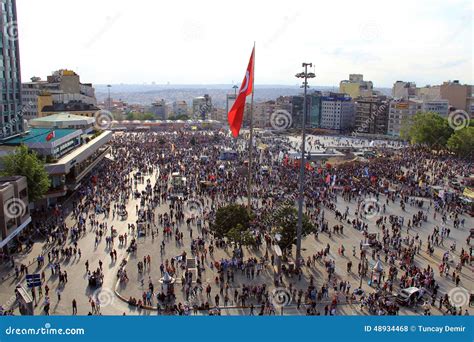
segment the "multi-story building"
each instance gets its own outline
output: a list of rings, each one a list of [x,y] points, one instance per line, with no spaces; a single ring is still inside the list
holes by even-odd
[[[466,84],[462,85],[458,80],[444,82],[440,87],[440,98],[449,101],[449,105],[453,106],[456,109],[463,110],[469,113],[471,106],[474,101],[473,93],[474,87]]]
[[[168,110],[167,105],[164,99],[159,100],[161,101],[157,101],[153,103],[152,104],[150,110],[153,115],[154,113],[155,119],[160,120],[166,120],[168,116]]]
[[[322,96],[321,92],[317,91],[307,95],[306,100],[307,110],[306,114],[305,123],[307,128],[319,128],[321,125],[321,106]],[[304,104],[304,94],[299,96],[293,96],[291,100],[291,109],[293,121],[293,127],[300,128],[302,127],[302,123]]]
[[[309,109],[308,107],[309,115],[309,127],[312,128],[320,128],[321,126],[322,104],[322,93],[320,92],[315,92],[311,94],[310,94],[308,99],[309,103]]]
[[[50,188],[39,204],[50,205],[55,203],[58,199],[76,190],[91,172],[110,151],[110,146],[106,145],[112,139],[112,132],[108,130],[97,132],[91,129],[91,124],[96,121],[92,118],[78,117],[67,114],[61,114],[44,118],[32,119],[33,126],[27,133],[11,139],[4,143],[3,149],[10,149],[20,145],[25,145],[46,160],[45,168],[51,182]],[[53,131],[53,137],[46,138]]]
[[[393,86],[392,91],[392,97],[395,99],[408,99],[417,95],[416,92],[416,84],[412,82],[398,81],[396,81]]]
[[[38,113],[37,117],[43,117],[55,114],[62,113],[69,113],[82,116],[93,117],[100,110],[97,106],[79,101],[70,101],[66,103],[60,102],[54,102],[53,97],[49,94],[40,94],[37,99],[38,107]]]
[[[340,82],[339,92],[347,94],[352,98],[364,97],[373,96],[373,83],[370,81],[363,81],[363,74],[349,74],[349,80],[344,80]]]
[[[12,177],[0,177],[0,248],[2,248],[4,254],[9,254],[8,246],[13,239],[18,237],[31,221],[29,206],[27,183],[26,177],[22,176],[16,176]]]
[[[224,108],[213,107],[210,117],[212,121],[213,120],[217,121],[221,123],[227,124],[227,120],[228,114]]]
[[[301,129],[302,128],[302,124],[304,109],[304,95],[297,95],[291,97],[291,112],[293,128],[297,128]],[[306,114],[305,122],[307,127],[309,126],[308,121],[309,123],[309,114],[307,110],[307,116]],[[308,104],[307,102],[307,106],[309,107]]]
[[[3,29],[0,35],[1,53],[0,59],[1,65],[0,81],[1,87],[0,110],[0,141],[4,140],[22,133],[24,129],[21,92],[21,81],[20,64],[19,45],[17,31],[17,19],[16,0],[4,0],[0,2],[0,24]]]
[[[79,102],[94,106],[97,105],[95,94],[95,90],[91,83],[80,83],[80,76],[73,71],[69,70],[59,70],[52,73],[52,75],[48,76],[46,81],[42,80],[38,77],[31,78],[31,82],[22,83],[22,91],[23,101],[25,105],[25,119],[31,119],[38,116],[42,110],[39,103],[40,96],[51,96],[52,102],[66,104],[70,102]]]
[[[422,111],[429,111],[438,113],[443,116],[447,116],[450,110],[457,109],[464,110],[470,114],[471,105],[474,104],[473,90],[474,90],[472,85],[461,85],[458,80],[444,82],[442,85],[429,85],[418,88],[412,83],[398,81],[395,84],[393,89],[394,97],[401,99],[418,99],[424,102],[422,107]],[[403,83],[405,83],[405,87],[403,87]]]
[[[355,100],[355,132],[365,134],[376,134],[385,135],[387,132],[390,101],[384,96],[375,96],[371,97],[361,97]]]
[[[236,94],[227,94],[226,97],[226,113],[228,114],[236,100],[237,96]]]
[[[443,117],[447,117],[449,113],[449,104],[448,100],[423,100],[422,109],[423,112],[430,112],[437,113]]]
[[[64,113],[60,113],[39,118],[31,119],[28,124],[30,128],[48,128],[52,130],[59,129],[71,129],[82,130],[84,134],[88,134],[94,131],[94,126],[96,122],[95,118]]]
[[[187,101],[182,100],[180,101],[175,101],[173,104],[173,111],[175,116],[179,116],[188,115],[188,106],[186,102]]]
[[[264,102],[260,102],[254,103],[253,112],[253,128],[266,128],[270,127],[270,118],[272,113],[276,110],[276,106],[275,101],[268,101]],[[251,103],[246,103],[246,108],[244,114],[244,126],[249,127],[249,118],[251,107]]]
[[[29,120],[36,117],[38,114],[38,106],[37,99],[41,94],[41,90],[36,87],[27,87],[23,83],[21,93],[22,91],[23,111],[23,116],[25,120]]]
[[[27,183],[26,177],[22,176],[16,176],[12,177],[0,177],[0,247],[2,250],[4,255],[9,255],[10,253],[9,247],[14,247],[12,244],[18,237],[24,235],[24,230],[31,221],[29,206]]]
[[[400,100],[395,100],[390,103],[388,125],[387,134],[393,136],[400,136],[401,131],[405,125],[409,125],[409,120],[417,113],[423,111],[423,101],[416,99],[412,99],[408,100],[398,99]]]
[[[427,85],[423,87],[416,88],[415,93],[416,91],[416,97],[422,100],[439,100],[441,99],[440,86],[435,86]]]
[[[321,101],[321,128],[340,131],[345,131],[353,128],[355,120],[355,115],[354,104],[352,101],[351,97],[345,94],[337,93],[329,93],[329,96],[322,96]]]
[[[197,97],[193,98],[192,107],[193,113],[193,117],[196,119],[206,120],[211,112],[212,110],[212,99],[209,95],[205,95],[200,97]]]

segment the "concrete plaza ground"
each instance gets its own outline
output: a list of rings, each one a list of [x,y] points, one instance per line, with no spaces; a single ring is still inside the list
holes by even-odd
[[[105,246],[105,238],[95,247],[95,231],[88,229],[88,233],[77,242],[83,257],[73,257],[69,260],[62,260],[61,267],[68,272],[68,281],[64,287],[58,287],[57,275],[52,275],[46,261],[44,266],[38,268],[35,262],[28,268],[29,273],[46,272],[46,283],[50,287],[51,314],[58,315],[68,315],[72,313],[72,300],[76,299],[78,306],[78,314],[84,315],[91,311],[89,297],[98,298],[101,305],[100,313],[106,315],[154,315],[157,311],[134,308],[119,298],[140,297],[147,288],[149,277],[158,290],[160,274],[159,265],[167,259],[171,259],[186,250],[189,256],[191,239],[185,224],[184,225],[179,229],[184,232],[184,247],[175,245],[174,239],[166,245],[164,254],[160,254],[160,244],[163,238],[162,229],[158,228],[158,234],[153,240],[151,235],[138,238],[138,249],[136,255],[128,255],[125,246],[120,247],[116,238],[114,247],[117,251],[117,262],[110,262],[110,249]],[[359,286],[360,279],[356,272],[359,261],[359,245],[363,237],[361,232],[344,223],[335,220],[333,213],[325,208],[325,216],[329,221],[329,226],[344,224],[344,234],[334,234],[330,237],[325,233],[320,233],[317,240],[314,236],[307,236],[303,242],[303,257],[305,258],[323,249],[328,243],[331,247],[329,257],[337,262],[335,275],[338,280],[349,281],[351,285],[351,291]],[[459,253],[462,247],[466,248],[466,239],[473,224],[472,217],[463,216],[466,220],[465,226],[458,229],[453,228],[452,221],[448,221],[447,227],[451,227],[451,236],[443,242],[445,247],[436,247],[432,256],[426,253],[426,239],[436,225],[441,226],[441,221],[433,219],[432,207],[427,220],[420,228],[410,228],[409,236],[418,234],[423,241],[423,249],[415,258],[416,265],[423,268],[429,265],[435,270],[435,278],[440,287],[439,292],[443,294],[448,292],[456,286],[451,278],[439,277],[438,267],[444,253],[455,240],[457,247],[454,258],[459,261]],[[24,278],[16,279],[12,275],[12,269],[3,263],[0,272],[2,279],[0,286],[0,302],[4,308],[9,308],[14,302],[14,289],[17,284],[26,282]],[[310,275],[314,276],[315,284],[318,289],[327,281],[327,272],[322,264],[316,263],[316,267],[309,269],[305,265],[302,280],[285,277],[283,286],[287,288],[291,284],[296,288],[307,289]],[[117,216],[108,218],[98,217],[101,222],[107,222],[109,228],[114,227],[119,235],[128,232],[127,224],[136,222],[136,208],[140,200],[131,198],[127,204],[128,216],[127,220],[122,221]],[[213,259],[208,255],[202,278],[204,284],[209,283],[213,289],[210,301],[212,306],[218,287],[214,282],[217,272],[209,268],[209,263],[224,258],[231,259],[231,251],[216,248]],[[237,272],[232,288],[241,288],[242,284],[266,284],[270,290],[274,289],[272,268],[268,264],[260,275],[251,280]],[[100,289],[91,289],[88,285],[85,264],[87,259],[91,269],[97,268],[100,259],[104,264],[104,283]],[[43,242],[39,241],[26,253],[15,255],[15,263],[29,264],[43,251],[48,249]],[[385,215],[405,216],[405,223],[420,208],[407,205],[406,211],[402,213],[398,200],[395,204],[389,203]],[[366,309],[361,309],[358,303],[348,304],[343,297],[337,311],[337,315],[355,315],[368,314]],[[463,267],[460,286],[473,293],[474,280],[472,267]],[[128,260],[126,268],[130,280],[125,284],[117,284],[117,273],[120,263],[123,258]],[[337,206],[342,213],[349,206],[349,219],[353,219],[358,204],[354,201],[348,203],[339,196]],[[228,308],[222,308],[222,315],[249,314],[249,309],[235,307],[235,303],[230,302]],[[137,263],[146,255],[151,255],[151,268],[146,270],[144,274],[138,274]],[[284,307],[283,314],[306,314],[305,307],[297,308],[293,299],[289,305]],[[266,252],[262,246],[260,250],[244,249],[245,257],[254,256],[259,258]],[[44,294],[39,299],[34,314],[43,314]],[[179,281],[176,285],[177,302],[185,302]],[[370,218],[369,223],[369,232],[382,233],[375,225],[375,218]],[[156,210],[156,217],[168,209],[168,203],[162,203]],[[362,288],[367,292],[374,292],[367,283],[368,277],[362,280]],[[415,314],[414,309],[402,307],[400,314]],[[66,220],[68,227],[72,227],[75,223],[70,213]],[[346,267],[348,260],[353,262],[352,273],[347,274]],[[346,248],[345,257],[336,253],[342,244]],[[330,302],[324,301],[316,308],[324,314],[323,306]],[[197,226],[192,225],[194,239],[198,236]],[[436,308],[432,308],[432,314],[443,314]],[[145,180],[151,179],[153,185],[155,176],[145,176]],[[356,257],[352,256],[352,246],[356,246]],[[375,263],[369,255],[370,268]],[[144,189],[144,182],[139,185],[139,190]],[[385,197],[381,196],[380,202],[385,203]],[[382,260],[385,270],[389,266]],[[407,233],[405,225],[403,236]],[[210,204],[204,201],[204,207]],[[64,245],[69,246],[69,239]],[[417,308],[418,314],[423,310]],[[62,298],[58,300],[58,292]],[[424,210],[428,208],[427,201]]]

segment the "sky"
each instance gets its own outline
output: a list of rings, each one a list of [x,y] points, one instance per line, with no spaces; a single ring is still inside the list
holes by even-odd
[[[155,82],[159,84],[241,84],[254,41],[256,41],[255,84],[298,84],[295,74],[302,70],[302,62],[313,62],[316,78],[309,83],[315,85],[336,85],[351,73],[361,73],[377,87],[391,87],[396,80],[415,81],[419,86],[457,79],[464,83],[473,83],[473,2],[469,0],[388,0],[328,1],[302,0],[166,0],[17,0],[18,25],[23,82],[34,76],[45,77],[55,69],[73,69],[81,75],[81,82],[99,84],[139,84]]]

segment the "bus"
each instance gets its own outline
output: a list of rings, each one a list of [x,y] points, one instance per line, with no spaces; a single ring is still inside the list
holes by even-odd
[[[182,198],[186,196],[187,194],[187,179],[178,172],[174,172],[171,174],[169,186],[170,184],[170,198]]]

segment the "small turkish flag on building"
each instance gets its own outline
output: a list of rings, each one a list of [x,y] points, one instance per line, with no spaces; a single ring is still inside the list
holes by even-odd
[[[228,122],[231,130],[234,137],[237,137],[241,128],[245,106],[246,98],[249,95],[253,92],[254,70],[254,61],[255,47],[254,47],[250,58],[245,77],[241,85],[237,98],[228,114]]]
[[[50,141],[51,140],[54,138],[55,138],[55,131],[51,131],[46,137],[46,141]]]

